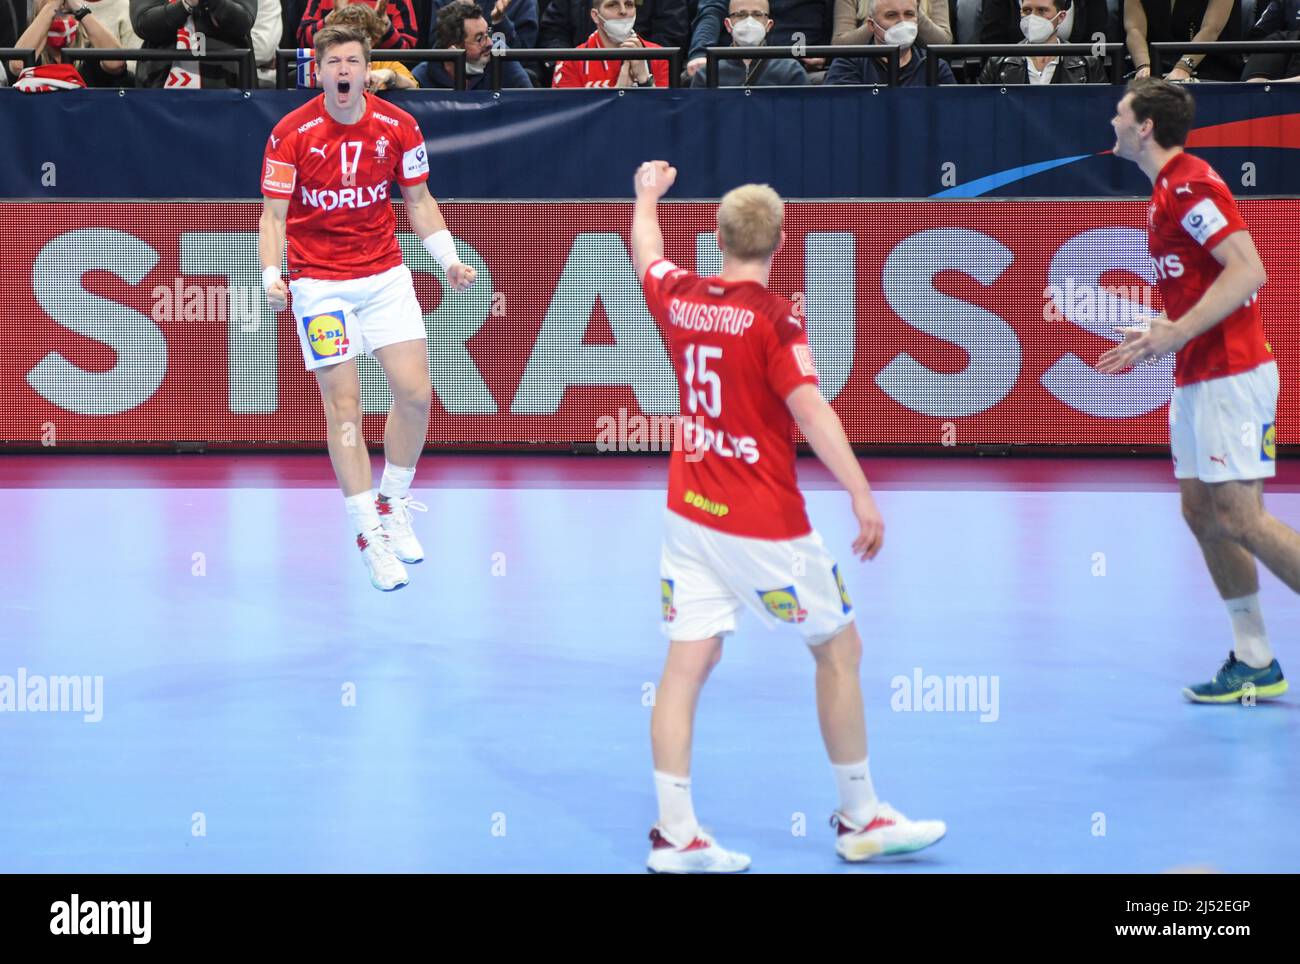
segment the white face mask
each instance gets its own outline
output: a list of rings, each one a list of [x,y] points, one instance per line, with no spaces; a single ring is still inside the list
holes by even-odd
[[[903,48],[909,48],[915,41],[918,29],[916,21],[903,21],[887,29],[884,34],[884,44],[897,45]]]
[[[465,66],[466,74],[474,76],[485,74],[485,63],[483,63],[467,60]]]
[[[731,31],[734,42],[739,46],[758,46],[763,44],[767,31],[762,22],[755,18],[749,17],[732,23]]]
[[[1029,15],[1021,19],[1020,28],[1024,37],[1029,43],[1034,44],[1047,42],[1057,31],[1057,26],[1047,19],[1036,15]]]
[[[620,44],[630,38],[634,32],[635,17],[608,19],[601,18],[604,30],[613,42]]]

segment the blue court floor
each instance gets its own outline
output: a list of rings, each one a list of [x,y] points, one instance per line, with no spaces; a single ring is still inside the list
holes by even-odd
[[[399,593],[375,592],[351,543],[339,495],[325,486],[0,487],[7,546],[0,556],[0,683],[64,676],[103,677],[94,709],[0,711],[0,870],[45,872],[188,871],[641,872],[655,810],[648,741],[649,701],[663,661],[657,565],[663,493],[645,484],[421,484],[413,493],[430,507],[416,522],[430,557]],[[842,865],[833,854],[834,783],[817,733],[812,661],[798,640],[746,619],[701,699],[693,777],[697,813],[723,844],[752,854],[755,872],[1144,872],[1191,866],[1238,872],[1300,870],[1300,836],[1293,831],[1300,786],[1300,688],[1272,705],[1207,707],[1185,704],[1179,688],[1211,675],[1232,645],[1228,622],[1169,486],[1071,488],[1056,486],[882,488],[887,545],[875,563],[852,561],[848,498],[822,486],[807,494],[811,518],[839,559],[866,645],[863,672],[873,777],[881,796],[910,816],[946,819],[950,835],[930,852],[894,864]],[[1300,673],[1300,604],[1266,572],[1262,591],[1265,619],[1284,669]],[[1282,490],[1266,500],[1280,518],[1300,526],[1300,494]]]

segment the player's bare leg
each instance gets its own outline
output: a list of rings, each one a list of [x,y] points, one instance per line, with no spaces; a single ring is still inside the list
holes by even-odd
[[[871,779],[867,755],[867,741],[860,673],[862,645],[855,623],[850,623],[829,640],[809,647],[816,662],[817,707],[822,736],[837,779],[841,802],[832,822],[838,830],[836,848],[842,858],[855,862],[875,857],[914,852],[934,844],[946,834],[946,826],[941,820],[912,821],[877,798]]]
[[[373,585],[385,592],[407,584],[408,578],[403,566],[387,545],[374,503],[372,473],[362,426],[359,379],[355,360],[350,360],[315,370],[328,430],[327,441],[331,462],[344,495],[348,513]]]
[[[386,462],[376,506],[390,546],[398,558],[407,563],[420,562],[424,557],[424,551],[413,530],[410,512],[414,510],[425,511],[424,505],[411,499],[409,492],[416,466],[427,437],[431,396],[431,389],[426,340],[414,339],[388,345],[375,351],[375,356],[385,371],[393,399],[386,423],[384,443]]]
[[[1263,699],[1280,695],[1288,689],[1268,639],[1259,602],[1257,558],[1294,588],[1283,572],[1300,573],[1300,536],[1268,513],[1263,506],[1261,481],[1236,481],[1208,484],[1196,479],[1180,479],[1183,514],[1199,544],[1213,580],[1227,608],[1233,628],[1234,648],[1212,681],[1184,688],[1184,696],[1195,702],[1237,702],[1248,694]]]
[[[1213,580],[1222,598],[1226,600],[1257,594],[1259,587],[1257,566],[1254,556],[1238,543],[1227,537],[1217,520],[1214,496],[1211,486],[1197,479],[1179,479],[1183,516],[1198,542]]]
[[[816,691],[819,722],[823,739],[832,765],[848,765],[867,759],[867,742],[863,702],[859,675],[862,651],[861,641],[855,623],[851,623],[831,639],[810,648],[816,662]]]
[[[689,777],[694,718],[700,693],[712,670],[722,658],[722,638],[717,636],[704,640],[671,642],[652,712],[651,729],[656,788],[659,802],[660,819],[651,833],[653,847],[648,862],[649,868],[657,872],[694,873],[726,873],[743,871],[751,864],[748,856],[723,849],[700,828],[693,811]]]
[[[369,491],[373,484],[371,468],[362,427],[359,378],[355,359],[315,370],[328,427],[328,451],[337,479],[345,497],[352,497]]]

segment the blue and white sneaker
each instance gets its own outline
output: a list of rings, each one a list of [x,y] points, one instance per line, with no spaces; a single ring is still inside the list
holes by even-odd
[[[1183,695],[1190,701],[1200,703],[1223,703],[1240,702],[1247,699],[1260,700],[1272,699],[1281,696],[1289,688],[1276,658],[1267,667],[1258,670],[1238,660],[1233,650],[1211,681],[1182,689]]]

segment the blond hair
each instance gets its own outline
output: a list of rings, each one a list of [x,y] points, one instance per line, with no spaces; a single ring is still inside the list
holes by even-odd
[[[723,196],[717,212],[717,225],[718,235],[725,253],[740,260],[762,260],[771,257],[780,244],[783,222],[783,202],[777,193],[767,184],[747,184],[732,190]]]

